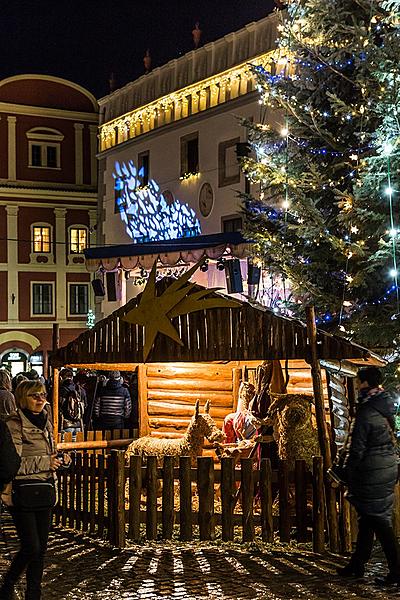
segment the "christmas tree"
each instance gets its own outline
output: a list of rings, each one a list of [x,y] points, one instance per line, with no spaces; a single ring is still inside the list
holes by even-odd
[[[247,237],[255,242],[254,251],[272,276],[284,278],[291,291],[283,309],[301,317],[306,303],[315,304],[319,324],[391,356],[400,346],[398,251],[400,247],[399,211],[400,193],[399,173],[400,157],[400,0],[302,0],[289,2],[287,11],[283,12],[277,51],[268,68],[256,68],[261,100],[271,125],[247,123],[252,155],[244,160],[244,169],[258,193],[244,197],[245,231]]]

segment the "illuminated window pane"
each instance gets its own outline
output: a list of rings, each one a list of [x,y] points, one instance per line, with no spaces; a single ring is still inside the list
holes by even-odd
[[[35,226],[33,229],[33,251],[37,252],[50,253],[50,227],[45,227]]]
[[[74,228],[70,230],[70,253],[83,253],[83,251],[87,246],[87,229],[83,228]]]

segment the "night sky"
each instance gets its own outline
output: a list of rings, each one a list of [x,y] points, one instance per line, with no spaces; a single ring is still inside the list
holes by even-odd
[[[146,48],[150,48],[154,68],[193,49],[191,32],[197,19],[203,32],[203,43],[214,40],[251,22],[266,16],[274,6],[274,0],[178,0],[167,2],[160,0],[31,0],[3,0],[0,15],[1,78],[23,73],[41,73],[64,77],[85,86],[98,98],[108,93],[108,79],[111,72],[115,73],[119,86],[143,74],[143,58]]]

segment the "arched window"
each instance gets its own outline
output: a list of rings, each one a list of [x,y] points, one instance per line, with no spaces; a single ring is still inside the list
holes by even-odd
[[[36,127],[29,130],[26,134],[28,141],[28,145],[29,167],[36,168],[59,169],[61,164],[61,154],[60,147],[65,135],[54,129],[43,127]]]

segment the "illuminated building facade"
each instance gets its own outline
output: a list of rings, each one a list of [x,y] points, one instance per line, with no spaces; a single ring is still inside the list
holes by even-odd
[[[265,107],[260,105],[252,65],[263,66],[272,62],[278,34],[279,16],[274,14],[193,51],[156,69],[99,100],[100,111],[99,154],[99,222],[103,223],[97,239],[98,246],[170,240],[176,238],[240,231],[242,225],[239,192],[244,192],[248,185],[240,168],[238,157],[247,151],[246,129],[239,120],[245,119],[275,123],[280,118],[266,113]],[[132,295],[126,288],[128,279],[120,277],[123,290],[117,303],[103,303],[101,314],[107,314]],[[88,266],[95,273],[100,263],[90,260]],[[115,260],[109,262],[115,270]]]
[[[75,338],[86,326],[87,315],[92,303],[90,277],[85,268],[83,249],[94,242],[97,217],[97,167],[96,154],[98,123],[98,104],[94,97],[85,89],[69,81],[44,75],[19,75],[0,81],[0,231],[0,363],[9,366],[14,374],[32,366],[40,372],[45,371],[47,352],[51,349],[53,323],[59,323],[60,343],[65,344]]]

